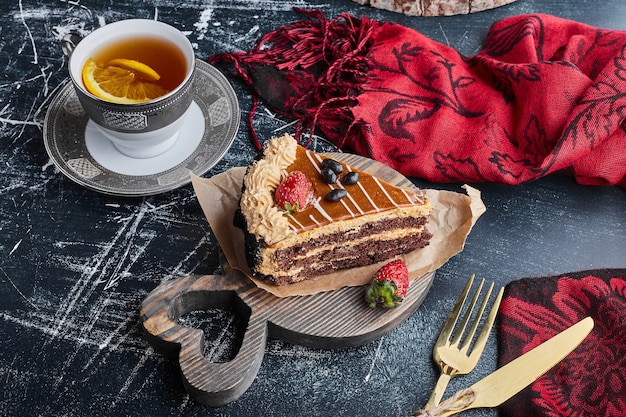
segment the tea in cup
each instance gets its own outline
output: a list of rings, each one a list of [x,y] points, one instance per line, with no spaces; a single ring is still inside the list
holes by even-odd
[[[71,35],[65,37],[62,44],[63,52],[69,56],[69,73],[78,98],[87,115],[100,131],[123,154],[136,158],[150,158],[165,152],[176,142],[187,111],[192,103],[195,60],[192,45],[183,33],[171,26],[158,21],[143,19],[130,19],[111,23],[97,29],[84,38]]]

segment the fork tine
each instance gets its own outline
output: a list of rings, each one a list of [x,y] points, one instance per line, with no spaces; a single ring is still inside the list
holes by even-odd
[[[482,290],[482,286],[484,285],[484,279],[482,279],[479,285],[472,298],[472,300],[465,313],[457,331],[455,333],[454,337],[450,342],[451,346],[458,347],[459,343],[462,338],[475,306]]]
[[[460,348],[460,351],[465,354],[467,353],[469,349],[477,329],[479,325],[485,309],[489,301],[494,285],[493,282],[488,289],[486,294],[484,295],[483,300],[479,309],[476,313],[471,327],[466,335],[463,343]],[[477,291],[477,295],[481,289],[480,287]],[[472,305],[472,311],[474,306]]]
[[[483,351],[489,337],[492,328],[496,318],[503,295],[504,287],[501,287],[499,291],[493,304],[489,314],[486,319],[480,332],[477,338],[471,353],[469,356],[473,359],[481,355],[482,351]]]
[[[472,274],[466,284],[464,288],[457,299],[444,324],[441,330],[438,338],[436,342],[436,345],[444,343],[448,341],[451,334],[455,326],[467,297],[475,276],[476,275]]]

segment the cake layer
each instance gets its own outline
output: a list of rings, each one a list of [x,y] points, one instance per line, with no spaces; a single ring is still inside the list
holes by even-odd
[[[302,239],[287,246],[275,246],[266,247],[257,252],[259,256],[256,262],[256,272],[264,276],[272,277],[273,281],[279,285],[296,282],[335,270],[368,265],[427,246],[431,235],[425,227],[426,218],[408,218],[383,219],[374,223],[368,223],[357,229],[320,235],[313,239]]]
[[[332,222],[323,227],[303,229],[299,233],[290,235],[281,241],[274,244],[277,248],[286,247],[297,244],[301,241],[313,240],[321,238],[328,239],[328,236],[342,235],[359,231],[363,228],[374,231],[378,230],[373,227],[386,227],[386,230],[391,230],[397,227],[421,227],[426,223],[429,210],[421,206],[411,206],[397,209],[393,213],[392,217],[388,211],[375,212],[371,214]]]
[[[320,247],[339,245],[344,242],[355,244],[360,240],[366,239],[382,239],[386,240],[395,239],[399,239],[413,235],[418,235],[422,233],[426,222],[426,218],[396,218],[385,221],[381,221],[365,224],[358,228],[348,230],[334,232],[329,230],[329,233],[323,234],[319,234],[315,237],[304,237],[298,241],[286,246],[278,245],[272,246],[278,251],[285,256],[297,259],[300,257],[315,255],[315,250]]]
[[[316,249],[314,254],[305,257],[293,258],[285,254],[280,250],[269,249],[263,254],[263,258],[276,258],[275,271],[267,270],[273,282],[278,285],[283,285],[301,281],[338,270],[364,266],[383,261],[408,252],[407,246],[414,250],[427,246],[431,236],[426,229],[424,232],[404,237],[401,242],[397,239],[384,240],[374,236],[354,242],[346,242],[338,244],[327,244],[321,248],[315,246],[316,242],[305,243],[294,250],[305,252],[310,245]]]

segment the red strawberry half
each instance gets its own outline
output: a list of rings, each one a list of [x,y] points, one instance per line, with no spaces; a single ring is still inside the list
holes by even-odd
[[[304,210],[309,203],[313,195],[312,184],[304,173],[300,171],[293,171],[280,183],[275,192],[275,200],[278,206],[288,214],[295,212]]]
[[[405,263],[402,259],[397,259],[386,264],[377,271],[371,284],[366,293],[365,299],[370,307],[375,307],[379,305],[390,308],[397,307],[403,301],[409,286],[409,274],[408,269]]]

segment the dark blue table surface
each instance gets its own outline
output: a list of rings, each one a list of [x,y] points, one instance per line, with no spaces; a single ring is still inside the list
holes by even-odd
[[[258,377],[244,395],[231,405],[213,409],[197,403],[185,393],[176,362],[154,351],[143,337],[138,313],[141,300],[162,281],[185,275],[219,273],[219,251],[190,185],[157,196],[124,198],[105,195],[83,188],[61,175],[44,150],[42,134],[46,109],[67,77],[66,62],[59,49],[59,39],[71,30],[87,33],[105,23],[130,17],[155,18],[171,24],[186,32],[200,59],[224,51],[248,50],[262,33],[301,18],[291,7],[318,8],[331,17],[346,12],[399,22],[470,55],[479,50],[489,25],[503,17],[532,12],[548,13],[607,28],[626,29],[626,5],[623,1],[519,0],[508,6],[471,15],[447,17],[412,17],[361,6],[349,0],[232,1],[224,0],[186,1],[23,0],[0,3],[0,387],[0,416],[216,416],[347,415],[407,416],[425,403],[438,373],[431,360],[431,348],[452,302],[472,272],[503,285],[520,277],[556,274],[593,268],[626,267],[626,191],[616,187],[590,187],[578,185],[570,178],[555,176],[515,187],[493,184],[479,184],[487,210],[469,237],[465,249],[441,268],[423,305],[403,324],[375,342],[344,350],[317,350],[270,340]],[[237,321],[227,310],[194,314],[186,319],[207,329],[207,357],[222,361],[232,357]],[[250,162],[255,155],[244,120],[231,149],[206,177]],[[495,368],[496,350],[493,336],[478,367],[471,375],[454,380],[449,391],[469,385]],[[254,119],[261,138],[267,138],[287,123],[261,108]],[[245,120],[251,103],[247,90],[236,80],[231,81],[238,95]],[[419,186],[460,190],[459,184],[432,184],[415,179]],[[492,409],[467,412],[468,416],[496,415]]]

